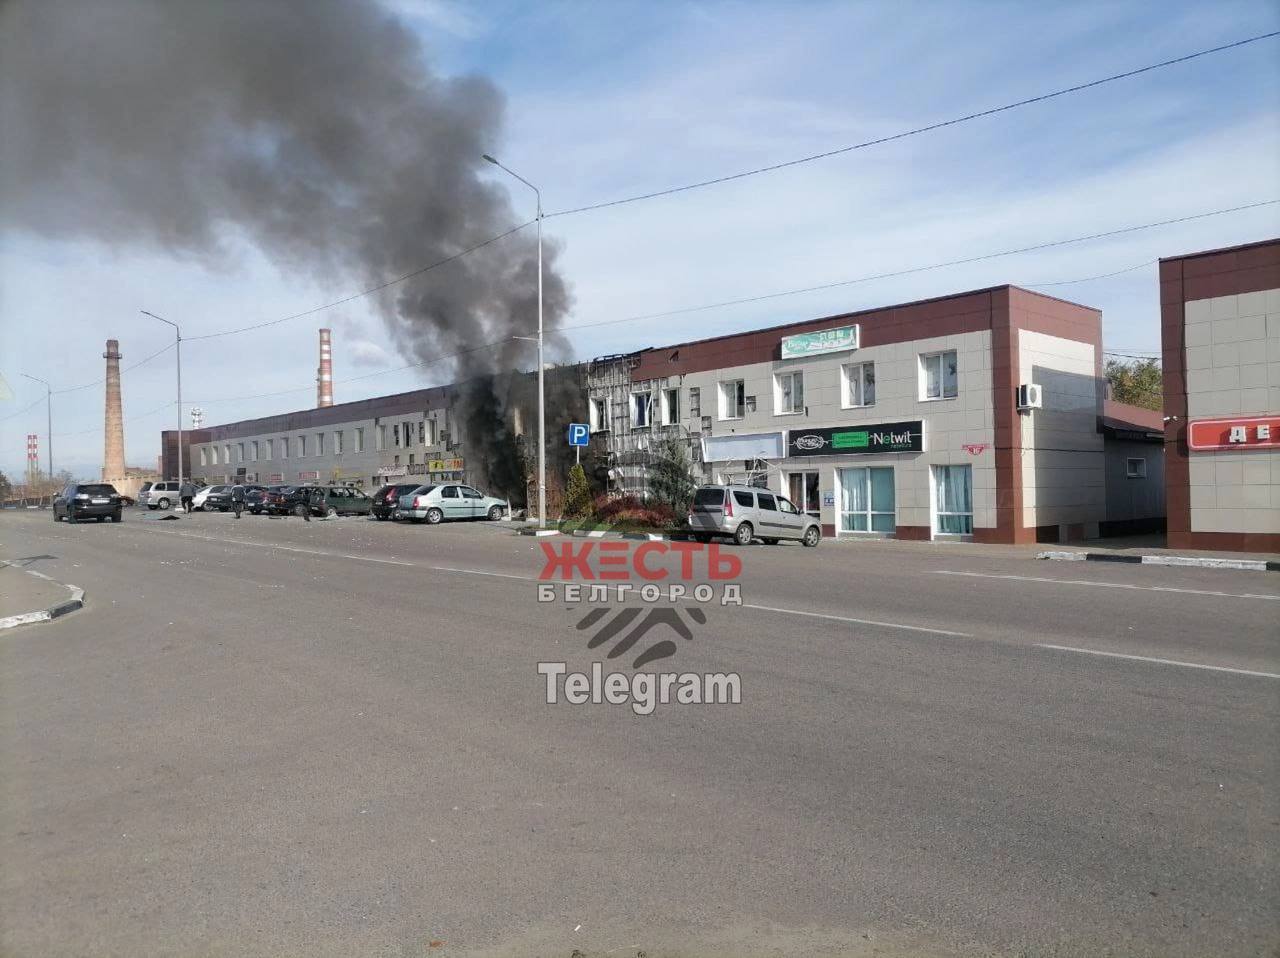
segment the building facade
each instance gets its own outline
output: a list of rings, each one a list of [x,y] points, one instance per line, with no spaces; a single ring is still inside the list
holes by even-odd
[[[598,359],[587,368],[588,413],[598,457],[616,489],[644,492],[644,465],[659,439],[675,437],[687,443],[702,480],[753,482],[786,494],[801,509],[819,517],[826,535],[962,538],[985,542],[1057,541],[1097,534],[1106,515],[1103,435],[1098,427],[1103,399],[1100,313],[1094,309],[1006,286]]]
[[[1168,543],[1170,547],[1280,552],[1280,239],[1160,260],[1160,274]]]

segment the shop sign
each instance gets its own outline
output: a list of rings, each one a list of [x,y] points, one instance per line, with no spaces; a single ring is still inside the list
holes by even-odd
[[[464,467],[462,458],[451,458],[431,460],[428,464],[428,472],[446,472],[461,471]]]
[[[857,349],[859,345],[859,325],[844,327],[798,334],[781,338],[781,359],[798,358]]]
[[[407,475],[425,475],[428,471],[428,465],[427,461],[422,463],[410,463],[407,467]]]
[[[386,466],[380,467],[376,470],[375,475],[381,477],[396,477],[406,475],[407,471],[406,466]]]
[[[319,473],[316,471],[300,471],[297,478],[301,481],[319,481]]]
[[[1270,449],[1280,448],[1280,415],[1226,419],[1193,420],[1188,423],[1187,444],[1190,451]]]
[[[268,476],[267,481],[271,483],[281,483],[284,481],[284,477],[282,473],[273,473]]]
[[[788,432],[787,457],[805,457],[910,452],[921,452],[924,447],[923,421],[918,420],[882,424],[804,429],[793,429]]]

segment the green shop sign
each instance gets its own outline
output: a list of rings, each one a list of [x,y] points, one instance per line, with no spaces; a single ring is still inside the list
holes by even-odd
[[[923,451],[923,421],[918,420],[883,424],[789,430],[787,457],[833,456],[838,455],[913,452]]]
[[[855,325],[783,337],[781,341],[781,359],[789,359],[857,349],[859,345],[859,326]]]

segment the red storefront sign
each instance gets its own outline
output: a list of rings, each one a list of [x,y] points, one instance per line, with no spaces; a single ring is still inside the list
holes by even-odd
[[[1188,423],[1187,442],[1189,451],[1203,451],[1253,449],[1280,449],[1280,415],[1223,419],[1192,420]]]

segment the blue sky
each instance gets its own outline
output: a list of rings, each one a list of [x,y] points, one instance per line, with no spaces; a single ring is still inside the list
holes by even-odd
[[[443,74],[483,73],[508,97],[506,136],[492,151],[543,189],[547,209],[554,211],[772,163],[941,120],[1280,27],[1276,3],[1159,4],[449,3],[442,0],[385,0],[423,38],[426,56]],[[1280,38],[931,134],[674,197],[548,220],[575,297],[569,327],[853,278],[1280,197]],[[86,243],[59,243],[0,235],[0,369],[15,395],[1,410],[0,469],[20,476],[27,432],[45,433],[43,404],[14,417],[44,391],[18,374],[42,375],[60,388],[99,380],[103,340],[120,338],[126,366],[163,346],[171,331],[139,314],[141,308],[182,319],[187,336],[290,314],[352,292],[278,270],[263,252],[242,244],[216,265]],[[1280,236],[1280,205],[1036,253],[667,319],[584,328],[570,337],[578,358],[1004,283],[1032,286],[1097,276],[1170,255]],[[213,340],[184,349],[184,396],[215,423],[304,408],[314,402],[315,318],[271,328],[251,339]],[[345,401],[441,381],[441,371],[394,372],[343,385],[342,380],[402,366],[369,303],[355,303],[322,315],[335,330],[336,399]],[[1154,265],[1109,278],[1039,289],[1102,309],[1108,349],[1148,351],[1160,346]],[[170,353],[125,376],[126,443],[131,464],[153,463],[161,428],[172,428],[174,371]],[[102,388],[55,396],[54,465],[89,475],[101,464]],[[527,196],[513,192],[516,209],[533,213]]]

